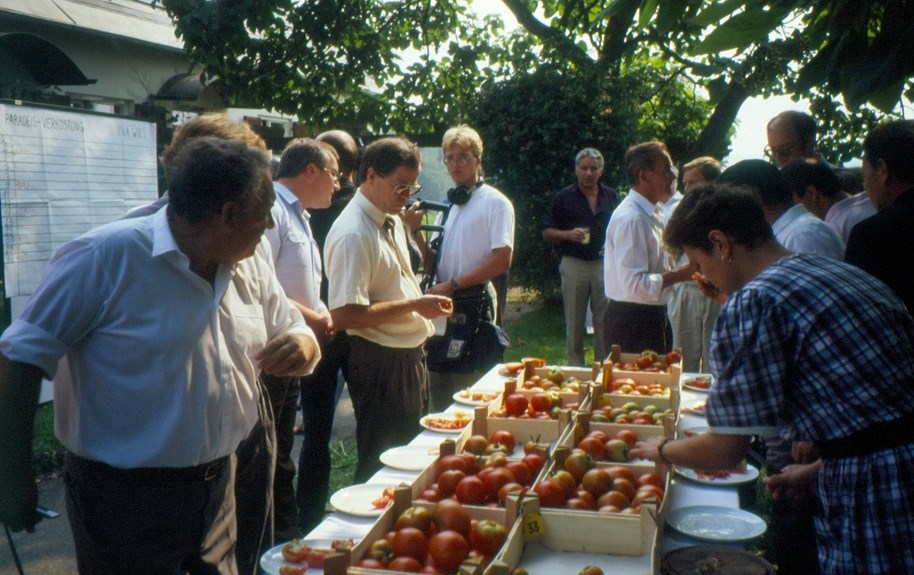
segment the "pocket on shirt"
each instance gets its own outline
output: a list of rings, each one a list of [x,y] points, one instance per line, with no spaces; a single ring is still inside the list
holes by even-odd
[[[263,307],[259,305],[237,305],[232,307],[229,321],[230,325],[225,334],[228,340],[241,347],[251,354],[257,354],[267,343],[268,337]]]

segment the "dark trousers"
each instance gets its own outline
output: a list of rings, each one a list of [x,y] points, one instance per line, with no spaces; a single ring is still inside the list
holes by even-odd
[[[260,419],[248,436],[240,443],[234,455],[237,462],[235,482],[236,517],[238,540],[236,554],[239,573],[243,575],[253,575],[259,572],[259,559],[262,552],[270,548],[274,541],[273,537],[271,507],[272,503],[272,489],[275,461],[276,442],[271,410],[263,382],[258,380],[260,395],[259,409]]]
[[[284,542],[297,537],[296,520],[296,508],[294,486],[296,467],[291,455],[294,444],[294,428],[296,420],[300,377],[280,377],[264,374],[260,376],[267,393],[272,413],[276,442],[275,464],[273,479],[273,489],[272,512],[274,537],[277,542]]]
[[[609,299],[603,321],[605,350],[610,350],[613,344],[619,345],[623,353],[638,353],[649,349],[662,354],[672,349],[672,334],[665,305],[653,305],[623,302]]]
[[[342,331],[323,346],[321,360],[312,374],[301,379],[300,392],[303,418],[304,432],[299,458],[296,500],[298,509],[298,530],[303,536],[314,529],[324,517],[328,495],[331,463],[330,442],[335,412],[339,397],[337,393],[338,372],[342,369],[344,379],[348,379],[349,336]]]
[[[234,575],[238,573],[235,561],[235,502],[233,494],[234,459],[224,458],[200,473],[176,477],[167,469],[124,470],[67,453],[64,474],[68,515],[74,539],[78,570],[81,575],[122,575],[127,573],[153,575]]]
[[[419,421],[425,411],[428,394],[428,373],[426,368],[424,348],[391,348],[382,346],[354,335],[351,339],[348,384],[356,419],[356,431],[358,447],[358,463],[355,475],[355,483],[363,483],[382,467],[379,457],[388,448],[407,444],[422,430]]]

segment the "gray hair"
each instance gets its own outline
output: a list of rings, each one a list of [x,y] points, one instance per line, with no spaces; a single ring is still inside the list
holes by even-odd
[[[604,167],[604,159],[601,153],[597,149],[588,147],[580,150],[575,157],[575,167],[577,167],[581,160],[585,158],[592,158],[597,160],[598,164],[598,168],[602,171]]]

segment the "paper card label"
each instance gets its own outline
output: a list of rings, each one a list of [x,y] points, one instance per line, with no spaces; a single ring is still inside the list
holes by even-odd
[[[542,516],[538,513],[529,513],[523,517],[523,528],[526,541],[536,541],[543,537],[545,533],[545,528]]]

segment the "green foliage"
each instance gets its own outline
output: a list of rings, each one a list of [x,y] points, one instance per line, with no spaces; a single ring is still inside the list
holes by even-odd
[[[65,453],[65,449],[54,435],[54,411],[52,403],[47,403],[37,408],[34,429],[33,452],[33,464],[37,474],[43,474],[55,471],[62,467]]]
[[[567,351],[565,343],[565,329],[563,308],[560,301],[535,301],[531,309],[520,315],[510,323],[506,322],[505,329],[511,339],[511,345],[505,352],[505,362],[518,361],[526,357],[545,357],[550,364],[563,365],[567,363]],[[592,336],[586,336],[585,341],[588,362],[592,359]],[[512,304],[510,300],[507,305],[511,308]]]

